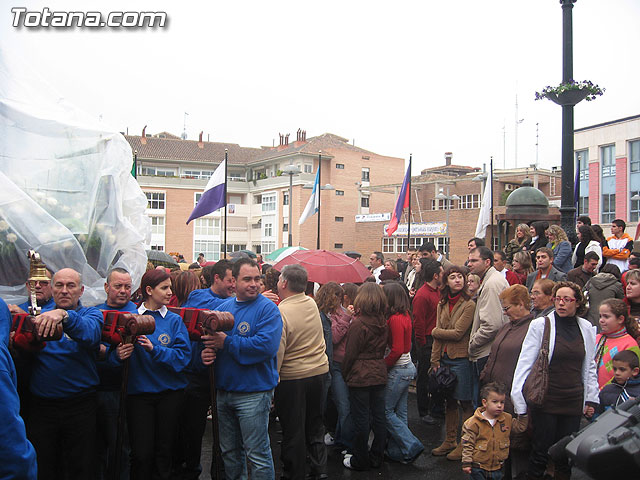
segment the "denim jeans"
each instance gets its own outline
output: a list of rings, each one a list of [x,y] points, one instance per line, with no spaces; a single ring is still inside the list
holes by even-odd
[[[474,409],[478,408],[482,404],[479,397],[480,387],[480,382],[479,378],[487,362],[489,357],[486,356],[471,362],[472,370],[472,404]]]
[[[370,466],[379,467],[383,461],[386,438],[386,428],[384,414],[385,384],[366,387],[349,387],[350,405],[350,415],[353,419],[354,429],[354,444],[351,462],[352,467],[357,470],[367,470]],[[369,453],[368,444],[369,434],[372,429],[374,437]]]
[[[224,463],[226,478],[230,480],[247,480],[247,470],[245,462],[245,454],[251,466],[251,480],[273,480],[275,473],[268,431],[269,414],[274,391],[246,393],[217,390],[217,407],[219,419],[220,445]]]
[[[388,373],[385,395],[385,409],[386,427],[388,436],[387,455],[392,459],[398,461],[411,460],[424,450],[422,443],[413,435],[408,426],[407,408],[408,392],[409,383],[415,376],[417,368],[411,362],[402,366],[394,366]]]
[[[349,389],[344,380],[341,369],[341,363],[337,362],[332,362],[331,369],[331,389],[334,403],[338,412],[338,421],[336,426],[334,438],[336,443],[341,445],[350,450],[353,445],[353,422],[350,416],[350,412]]]
[[[503,480],[503,471],[502,469],[494,471],[487,471],[477,467],[472,467],[472,471],[470,475],[470,480]]]
[[[113,455],[116,445],[120,396],[120,390],[105,390],[97,392],[97,437],[96,444],[97,448],[96,477],[97,480],[105,480],[113,478],[111,470],[114,466],[110,464],[114,460]],[[123,438],[120,462],[121,469],[119,479],[122,480],[129,480],[129,474],[130,468],[129,461],[130,451],[128,433],[128,429],[125,421],[123,432]]]

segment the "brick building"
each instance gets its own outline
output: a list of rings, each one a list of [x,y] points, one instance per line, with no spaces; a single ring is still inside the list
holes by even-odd
[[[633,195],[640,195],[640,114],[629,117],[581,128],[575,130],[574,148],[577,166],[580,170],[580,189],[579,214],[591,216],[593,223],[602,223],[604,227],[616,218],[620,218],[631,224],[627,230],[633,237],[640,213],[640,199],[632,200]]]
[[[321,185],[330,184],[332,189],[321,191],[321,248],[338,251],[353,250],[356,245],[355,215],[367,214],[371,211],[391,211],[395,202],[395,189],[375,188],[375,184],[401,182],[404,175],[404,159],[379,155],[350,144],[347,139],[328,133],[306,139],[306,132],[299,130],[295,142],[289,143],[288,135],[281,135],[279,146],[250,148],[228,143],[202,141],[202,133],[198,141],[185,140],[165,132],[150,136],[143,130],[143,136],[125,136],[137,156],[137,179],[149,202],[147,211],[152,221],[151,249],[181,252],[188,260],[195,259],[201,251],[208,260],[218,260],[223,246],[223,210],[219,211],[185,225],[186,221],[212,173],[228,152],[227,252],[246,248],[265,254],[288,244],[289,227],[292,234],[292,244],[310,248],[316,248],[317,216],[312,217],[299,227],[298,220],[310,196],[320,157],[322,162]],[[301,173],[292,176],[293,192],[289,200],[289,176],[281,172],[290,164],[297,166]],[[292,210],[289,220],[289,203]]]
[[[412,177],[412,221],[411,247],[417,247],[427,240],[432,240],[436,246],[446,252],[450,249],[449,256],[454,263],[463,263],[467,256],[467,241],[474,236],[482,199],[484,184],[482,172],[478,168],[451,165],[451,153],[446,153],[446,165],[422,170],[421,175]],[[494,215],[504,214],[506,210],[504,205],[509,194],[521,185],[524,178],[531,178],[535,187],[541,190],[550,201],[550,210],[556,213],[560,203],[560,171],[533,168],[521,169],[494,170]],[[406,251],[407,241],[406,210],[397,233],[390,237],[384,235],[384,228],[389,220],[377,220],[373,217],[359,219],[355,224],[358,237],[357,250],[361,252],[381,251],[392,259]],[[499,240],[497,222],[494,223],[494,250],[503,246]],[[380,188],[399,190],[400,184],[381,186]],[[502,232],[502,238],[512,238],[514,234],[512,230],[508,232]],[[487,245],[491,236],[490,229],[487,229]]]

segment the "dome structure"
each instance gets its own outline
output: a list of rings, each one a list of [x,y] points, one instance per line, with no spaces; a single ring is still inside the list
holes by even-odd
[[[506,216],[510,218],[530,215],[532,214],[545,215],[549,215],[549,201],[542,191],[533,187],[533,183],[530,178],[525,178],[522,183],[522,186],[518,188],[509,195],[506,202]]]

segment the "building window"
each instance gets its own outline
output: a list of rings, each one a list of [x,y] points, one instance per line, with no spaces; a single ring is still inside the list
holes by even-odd
[[[263,194],[262,197],[262,211],[263,213],[268,212],[274,212],[276,209],[276,196],[275,192],[270,194]]]
[[[366,208],[370,207],[369,206],[369,197],[367,196],[362,196],[361,199],[361,207]]]
[[[585,215],[583,216],[588,216],[589,214],[589,198],[585,196],[580,196],[578,202],[578,215],[580,216]]]
[[[640,140],[638,140],[629,142],[629,152],[630,172],[640,172]]]
[[[556,184],[557,179],[554,175],[550,176],[550,196],[556,196]]]
[[[194,259],[199,253],[203,253],[206,259],[212,261],[216,261],[220,259],[220,242],[211,240],[194,240]]]
[[[164,251],[164,246],[162,245],[156,245],[152,244],[150,247],[151,250]]]
[[[254,204],[261,204],[262,202],[262,195],[254,195]]]
[[[465,195],[461,196],[460,201],[460,209],[474,209],[480,207],[480,194],[471,194],[469,195]]]
[[[579,169],[579,180],[589,180],[588,159],[588,150],[583,150],[575,152],[576,160],[576,164]]]
[[[283,205],[285,206],[289,205],[289,192],[283,192]]]
[[[615,194],[602,194],[602,223],[611,223],[615,218]]]
[[[344,196],[344,191],[342,190],[336,190],[335,192],[336,196]]]
[[[309,164],[304,164],[304,173],[313,173],[313,165]]]
[[[338,163],[336,163],[335,168],[338,169],[344,169],[344,164]]]
[[[212,176],[213,172],[214,171],[204,170],[184,170],[182,176],[187,178],[204,179],[208,179]]]
[[[602,177],[615,176],[616,172],[615,159],[615,145],[609,145],[601,147],[602,169]]]
[[[344,217],[338,216],[336,216],[335,219],[336,222],[342,222],[344,221]]]
[[[370,180],[370,169],[366,167],[363,167],[362,170],[361,181],[365,182],[369,182]]]
[[[629,218],[630,222],[638,222],[640,219],[640,200],[631,200],[630,207]],[[640,191],[631,191],[630,196],[632,197],[636,195],[640,195]]]
[[[165,217],[159,216],[150,216],[151,222],[151,235],[165,235]]]
[[[261,245],[261,251],[260,253],[264,255],[272,253],[275,249],[275,242],[262,242]]]
[[[148,203],[147,208],[154,210],[165,210],[165,193],[161,192],[145,192],[147,199]]]
[[[362,156],[362,160],[370,160],[370,157],[368,156]]]
[[[384,237],[382,240],[382,252],[385,253],[391,253],[395,252],[395,238],[391,237]]]
[[[194,235],[199,236],[220,236],[220,219],[202,217],[195,220],[194,228]]]
[[[244,249],[245,247],[245,245],[239,244],[228,244],[227,243],[226,248],[227,253],[230,253],[237,252]]]
[[[448,208],[453,210],[454,206],[454,201],[450,199],[432,199],[431,204],[431,209],[434,210],[446,210],[447,208],[447,201],[448,203]]]
[[[283,223],[283,232],[288,232],[289,228],[289,224],[287,223]]]
[[[171,177],[176,175],[175,169],[170,169],[157,167],[141,166],[139,170],[139,174],[145,176],[158,176]]]
[[[343,244],[341,243],[334,243],[334,248],[337,249],[343,249]]]
[[[436,237],[435,239],[434,237],[434,242],[436,249],[442,252],[446,255],[448,253],[449,247],[449,238],[447,237]]]
[[[271,223],[265,223],[264,226],[264,231],[263,236],[266,237],[272,237],[273,235],[273,224]]]

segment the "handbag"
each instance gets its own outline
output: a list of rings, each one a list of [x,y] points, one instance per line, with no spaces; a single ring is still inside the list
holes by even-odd
[[[527,403],[534,407],[542,407],[545,399],[548,388],[549,374],[549,354],[550,332],[550,320],[546,315],[542,346],[522,389],[523,394]]]

